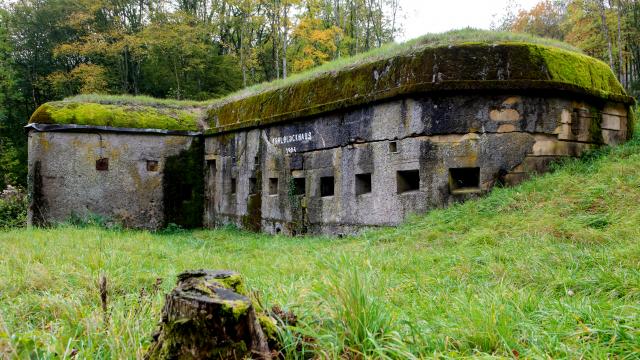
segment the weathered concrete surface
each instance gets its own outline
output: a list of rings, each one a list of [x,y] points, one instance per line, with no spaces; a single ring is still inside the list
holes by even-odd
[[[170,179],[173,184],[167,184],[167,174],[165,170],[167,163],[182,161],[184,154],[195,150],[200,139],[188,136],[145,135],[140,134],[47,132],[30,131],[28,143],[29,151],[29,179],[32,197],[29,213],[29,223],[39,225],[65,221],[74,216],[85,217],[92,214],[99,215],[128,227],[157,229],[177,219],[165,217],[165,192],[171,189],[170,193],[182,198],[174,201],[173,207],[179,209],[183,201],[193,201],[192,193],[177,193],[174,188],[185,188],[179,177],[189,175],[180,173]],[[197,211],[199,221],[202,209],[201,205]],[[202,155],[197,153],[199,163]],[[104,170],[97,170],[101,164]]]
[[[435,96],[413,97],[365,106],[344,112],[336,112],[289,123],[211,136],[205,139],[206,179],[205,225],[210,227],[230,223],[246,228],[274,233],[349,233],[366,226],[397,225],[410,213],[422,212],[483,194],[499,183],[508,185],[517,183],[534,173],[546,171],[552,161],[562,157],[580,155],[583,151],[602,144],[618,144],[628,138],[627,110],[625,105],[601,101],[583,102],[564,98],[507,94],[486,96]]]

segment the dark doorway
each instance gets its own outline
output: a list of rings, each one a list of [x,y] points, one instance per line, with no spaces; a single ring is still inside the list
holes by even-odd
[[[194,138],[190,148],[179,153],[178,155],[167,157],[165,164],[163,176],[163,183],[165,226],[171,223],[178,225],[185,228],[196,228],[202,226],[204,201],[204,172],[203,147],[200,139]]]

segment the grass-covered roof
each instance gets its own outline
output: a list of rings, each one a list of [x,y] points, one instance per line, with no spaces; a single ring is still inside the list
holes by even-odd
[[[583,54],[566,43],[520,34],[469,29],[463,29],[440,34],[429,34],[402,44],[391,44],[364,54],[331,62],[312,70],[289,78],[247,88],[223,98],[204,102],[166,100],[144,97],[87,95],[45,104],[36,111],[29,122],[33,123],[93,125],[134,128],[153,128],[171,130],[202,130],[211,133],[261,125],[325,112],[408,94],[437,91],[496,90],[547,90],[570,91],[617,101],[632,102],[607,64]]]

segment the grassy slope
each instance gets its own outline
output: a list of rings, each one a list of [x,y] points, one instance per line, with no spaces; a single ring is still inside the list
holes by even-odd
[[[340,352],[366,351],[376,357],[410,352],[419,356],[508,356],[569,358],[637,357],[640,347],[640,141],[637,135],[634,142],[565,164],[561,169],[510,189],[498,189],[485,198],[415,217],[396,229],[377,230],[346,239],[272,237],[229,230],[199,231],[163,235],[136,231],[115,231],[67,226],[48,230],[18,230],[0,233],[0,351],[29,351],[39,348],[45,356],[68,354],[75,347],[83,358],[125,358],[141,356],[153,330],[163,301],[161,293],[169,290],[180,270],[198,268],[226,268],[241,271],[267,304],[279,303],[303,315],[308,331],[316,333],[321,348],[329,358]],[[111,296],[109,326],[104,326],[97,286],[99,273],[107,274]],[[156,277],[164,279],[160,293],[152,293]]]

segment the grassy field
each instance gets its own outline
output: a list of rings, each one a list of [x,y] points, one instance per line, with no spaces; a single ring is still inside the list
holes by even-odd
[[[640,140],[638,136],[631,143],[567,162],[553,172],[514,188],[497,190],[485,198],[413,218],[398,228],[370,231],[356,237],[333,239],[317,237],[291,238],[252,234],[231,229],[162,233],[67,226],[50,229],[22,229],[0,232],[0,354],[36,358],[103,358],[134,358],[142,356],[158,319],[164,293],[173,287],[176,274],[188,268],[234,269],[245,275],[250,286],[259,292],[263,305],[279,304],[302,317],[301,331],[318,338],[313,350],[319,357],[410,358],[488,357],[521,358],[639,358],[640,351]],[[108,281],[109,300],[107,320],[101,309],[97,279],[103,273]],[[302,355],[292,351],[289,358]]]

